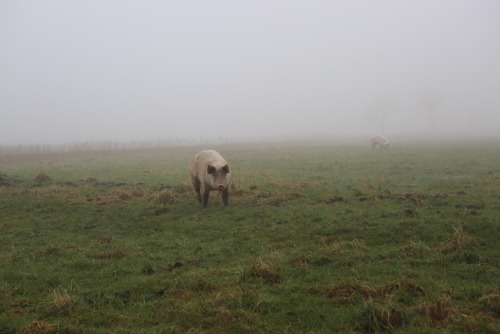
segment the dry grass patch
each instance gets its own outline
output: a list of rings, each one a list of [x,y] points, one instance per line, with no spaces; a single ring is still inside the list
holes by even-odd
[[[59,186],[54,185],[50,185],[50,186],[39,188],[30,189],[26,189],[21,192],[24,194],[28,194],[38,199],[41,199],[54,196],[63,192],[63,188]]]
[[[52,326],[41,320],[35,320],[29,325],[23,329],[22,329],[21,333],[24,334],[51,334],[56,333],[56,331]]]
[[[265,192],[257,195],[257,199],[266,204],[275,206],[279,206],[288,201],[286,195],[278,193],[269,193]]]
[[[270,260],[265,261],[262,259],[258,259],[252,266],[249,273],[249,277],[258,278],[261,282],[272,285],[282,283],[283,279],[279,273],[278,266]]]
[[[403,314],[392,305],[384,305],[380,304],[375,301],[371,299],[365,302],[364,309],[364,315],[366,318],[366,324],[365,328],[370,332],[375,332],[382,331],[391,332],[403,324]]]
[[[290,184],[287,186],[291,189],[297,189],[301,190],[306,189],[311,189],[315,187],[315,186],[309,183],[304,182],[301,182],[297,183]]]
[[[93,184],[97,183],[98,179],[94,177],[89,177],[83,180],[81,180],[82,183],[89,184]]]
[[[465,232],[461,226],[457,228],[453,227],[453,231],[451,237],[447,240],[441,243],[439,243],[430,247],[425,246],[422,241],[418,240],[413,240],[405,244],[400,247],[400,252],[407,256],[422,256],[434,252],[440,252],[446,254],[448,254],[463,250],[468,249],[473,245],[473,238]]]
[[[145,195],[146,191],[141,189],[123,188],[118,190],[114,191],[112,195],[116,196],[119,200],[129,200],[138,197],[142,197]]]
[[[259,301],[258,294],[254,290],[246,288],[245,286],[240,283],[235,283],[233,284],[227,284],[220,286],[214,291],[210,294],[209,303],[214,307],[218,308],[222,308],[231,310],[246,309],[250,309],[255,310],[256,307],[258,307]]]
[[[495,318],[500,318],[500,295],[498,292],[495,292],[485,295],[478,299],[483,311],[487,313],[491,316]]]
[[[162,205],[162,207],[165,207],[175,202],[175,200],[171,192],[165,189],[161,192],[152,196],[151,200],[153,203]]]
[[[70,202],[74,203],[78,203],[85,202],[87,199],[85,195],[81,192],[77,190],[75,191],[70,191],[66,196],[66,197]]]
[[[453,227],[453,231],[454,230],[450,239],[436,246],[435,249],[442,252],[446,254],[451,253],[469,248],[472,244],[473,238],[464,232],[463,228],[460,226],[457,228]]]
[[[400,247],[399,251],[406,256],[421,256],[430,252],[429,248],[425,246],[421,240],[413,240],[405,244]]]
[[[290,264],[302,266],[322,266],[334,262],[338,255],[348,251],[361,252],[366,248],[364,241],[356,238],[350,241],[342,240],[336,237],[316,235],[312,238],[314,243],[320,246],[312,250],[307,251],[293,259]]]
[[[424,193],[411,193],[392,191],[386,189],[383,193],[378,195],[378,199],[395,199],[400,201],[407,202],[416,207],[420,207],[424,205],[425,200],[432,196]]]
[[[291,183],[285,182],[268,182],[267,185],[270,186],[275,189],[289,189],[298,190],[311,189],[315,187],[314,185],[306,182]]]
[[[347,241],[340,239],[337,237],[314,235],[314,242],[319,245],[324,246],[332,246],[339,250],[348,250],[364,248],[365,244],[363,240],[355,238],[351,241]]]
[[[171,188],[172,191],[177,194],[180,195],[194,194],[194,192],[193,187],[187,184],[179,184],[181,185],[176,185]]]
[[[335,304],[350,304],[373,298],[383,298],[388,294],[400,289],[414,296],[420,296],[424,294],[424,290],[413,281],[409,279],[404,278],[397,281],[381,285],[370,285],[364,282],[360,282],[356,280],[347,280],[347,281],[325,287],[320,287],[318,291],[322,291],[326,290],[328,298],[330,298]]]
[[[86,199],[88,202],[102,205],[115,203],[128,200],[131,200],[135,198],[143,197],[152,192],[147,190],[142,189],[130,188],[126,187],[113,191],[112,193],[101,196],[98,196],[94,198],[90,197]]]
[[[103,235],[99,237],[98,241],[102,244],[112,244],[116,242],[116,237],[112,235]]]
[[[364,241],[360,239],[355,238],[351,241],[342,241],[338,243],[335,244],[335,246],[339,248],[340,251],[346,250],[361,249],[365,247],[365,243]]]
[[[62,252],[61,248],[57,246],[48,245],[43,247],[42,247],[40,251],[41,255],[46,256],[59,256],[63,253]]]
[[[257,195],[257,200],[262,203],[264,204],[276,206],[278,207],[287,202],[290,200],[297,199],[302,197],[302,194],[298,193],[291,193],[269,192],[262,192],[258,194]]]
[[[46,310],[51,314],[61,313],[68,314],[70,309],[74,304],[72,299],[66,290],[62,288],[58,288],[53,291],[53,301],[47,305]]]
[[[441,323],[450,320],[450,317],[453,311],[451,303],[451,297],[447,295],[442,295],[437,297],[435,301],[431,302],[425,302],[421,304],[418,308],[421,313],[426,316],[427,319],[434,323]]]
[[[100,259],[121,259],[125,257],[126,256],[126,252],[122,249],[115,249],[108,252],[102,253],[97,255],[97,258]]]

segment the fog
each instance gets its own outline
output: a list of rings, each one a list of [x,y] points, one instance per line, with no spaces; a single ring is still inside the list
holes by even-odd
[[[0,145],[25,144],[53,144],[94,140],[150,140],[176,138],[222,138],[239,140],[269,138],[360,136],[368,138],[380,133],[390,137],[407,135],[480,137],[500,135],[500,2],[495,0],[349,1],[258,0],[254,1],[133,1],[3,0],[0,4]]]

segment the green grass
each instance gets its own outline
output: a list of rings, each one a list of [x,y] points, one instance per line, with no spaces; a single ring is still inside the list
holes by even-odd
[[[230,146],[217,148],[231,164],[236,186],[227,209],[213,192],[207,210],[200,209],[187,177],[187,164],[199,148],[173,148],[126,152],[0,156],[0,333],[279,333],[384,332],[405,333],[478,332],[500,332],[500,148],[498,141],[473,142],[403,143],[385,151],[371,149],[368,144],[280,146]],[[47,182],[34,181],[41,172],[51,177]]]

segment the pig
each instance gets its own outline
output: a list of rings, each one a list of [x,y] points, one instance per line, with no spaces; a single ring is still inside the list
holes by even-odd
[[[372,145],[372,148],[375,148],[378,144],[380,149],[385,149],[389,148],[390,144],[388,139],[384,136],[380,135],[376,135],[378,136],[373,137],[370,141]]]
[[[196,193],[198,201],[202,204],[203,208],[207,207],[209,195],[210,191],[216,190],[221,193],[224,206],[228,206],[229,192],[232,185],[232,176],[227,161],[217,152],[213,150],[205,150],[196,154],[192,160],[189,167],[189,173],[193,187]],[[203,195],[202,197],[201,191],[203,191]]]

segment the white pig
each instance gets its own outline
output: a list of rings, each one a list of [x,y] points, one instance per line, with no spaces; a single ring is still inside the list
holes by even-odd
[[[196,154],[192,160],[189,167],[189,174],[199,202],[205,207],[207,207],[208,200],[210,191],[216,190],[222,193],[222,199],[225,206],[228,206],[229,192],[232,184],[231,175],[228,163],[226,161],[219,153],[213,150],[205,150]],[[201,191],[203,191],[203,195],[202,197]]]
[[[372,145],[372,148],[375,148],[378,144],[380,149],[384,149],[389,148],[390,144],[389,140],[384,136],[380,135],[376,135],[378,136],[373,137],[370,141]]]

